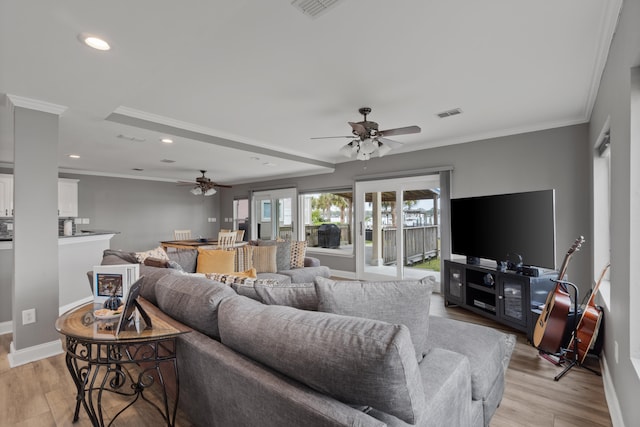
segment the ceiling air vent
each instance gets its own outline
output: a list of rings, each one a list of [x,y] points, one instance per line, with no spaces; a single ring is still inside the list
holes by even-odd
[[[457,108],[453,109],[437,113],[437,116],[440,118],[444,118],[460,114],[462,113],[462,110],[460,108]]]
[[[291,2],[292,6],[293,6],[304,14],[312,18],[316,18],[327,11],[329,9],[334,7],[340,3],[345,0],[294,0]]]

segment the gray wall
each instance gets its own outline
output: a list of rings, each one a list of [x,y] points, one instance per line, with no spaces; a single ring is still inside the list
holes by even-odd
[[[78,179],[78,195],[79,201],[78,214],[79,218],[89,218],[90,224],[79,224],[77,229],[104,230],[111,230],[119,232],[111,241],[111,248],[135,251],[147,250],[158,246],[161,240],[173,240],[173,229],[190,229],[194,237],[200,235],[208,237],[217,236],[220,220],[218,213],[219,203],[219,193],[212,196],[194,196],[189,192],[190,186],[180,186],[170,182],[149,181],[108,177],[83,175],[60,174],[61,177]],[[215,217],[218,222],[214,223],[206,222],[209,217]]]
[[[631,68],[640,66],[640,1],[624,1],[619,23],[611,48],[590,123],[590,143],[594,145],[608,117],[610,117],[611,143],[611,180],[612,184],[611,201],[611,299],[610,310],[605,311],[605,332],[604,351],[608,369],[612,377],[625,426],[637,425],[640,415],[640,408],[637,397],[640,393],[640,383],[639,374],[632,364],[630,355],[634,351],[638,357],[638,325],[640,321],[637,307],[633,305],[639,298],[640,270],[636,267],[640,255],[640,246],[634,239],[640,237],[640,195],[637,190],[640,183],[640,137],[638,133],[639,111],[635,109],[631,118],[630,99]],[[619,362],[615,360],[615,342],[619,344]],[[602,259],[596,266],[598,270],[602,267]],[[631,123],[635,126],[632,140]],[[631,345],[634,339],[636,343],[635,350]],[[636,325],[632,332],[629,325]]]
[[[574,255],[568,274],[585,292],[590,283],[589,260],[589,169],[588,126],[584,124],[480,141],[389,156],[364,162],[357,161],[339,164],[333,174],[304,177],[238,186],[224,192],[221,205],[223,217],[232,215],[231,202],[234,197],[247,197],[251,190],[297,186],[299,191],[351,187],[358,176],[449,166],[453,166],[451,189],[453,198],[492,194],[548,189],[556,189],[556,262],[559,267],[567,250],[578,236],[584,235],[587,241],[582,250],[587,253]],[[320,255],[321,262],[336,270],[355,271],[355,259],[325,255]]]

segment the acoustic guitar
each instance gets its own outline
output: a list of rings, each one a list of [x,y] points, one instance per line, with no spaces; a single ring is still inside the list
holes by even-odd
[[[571,298],[564,284],[557,283],[555,289],[548,294],[544,307],[536,323],[533,336],[533,345],[544,352],[554,354],[559,352],[561,346],[571,304]],[[578,251],[584,241],[584,237],[580,235],[569,249],[566,254],[557,279],[559,281],[563,280],[567,270],[569,262],[574,253]]]
[[[600,285],[606,273],[610,266],[608,263],[603,270],[598,281],[595,286],[584,309],[576,331],[578,341],[577,344],[578,362],[582,364],[586,357],[589,351],[593,346],[597,338],[602,318],[602,309],[595,305],[594,300]],[[574,348],[574,342],[575,337],[572,337],[571,341],[568,347],[569,352],[573,352]]]

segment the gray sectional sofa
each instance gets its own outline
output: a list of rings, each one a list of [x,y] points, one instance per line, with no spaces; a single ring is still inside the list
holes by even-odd
[[[319,276],[307,283],[256,282],[243,287],[236,287],[171,269],[142,266],[143,288],[140,294],[173,318],[191,327],[193,331],[179,337],[178,362],[180,377],[180,407],[197,426],[456,426],[487,426],[502,398],[505,374],[515,342],[515,337],[489,328],[429,315],[431,284],[424,281],[362,282],[336,281]],[[122,258],[106,252],[102,264],[123,263]]]

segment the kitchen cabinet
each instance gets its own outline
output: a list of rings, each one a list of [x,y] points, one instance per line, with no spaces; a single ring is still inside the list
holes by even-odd
[[[75,179],[59,178],[58,183],[58,217],[78,217],[78,180]]]
[[[0,174],[0,217],[13,217],[13,175]]]

